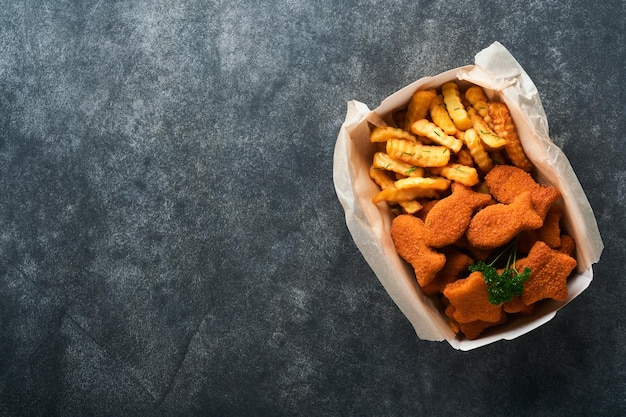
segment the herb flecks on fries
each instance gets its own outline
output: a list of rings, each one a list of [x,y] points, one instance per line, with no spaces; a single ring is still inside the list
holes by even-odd
[[[369,175],[381,190],[371,199],[375,203],[388,203],[395,216],[391,229],[391,236],[399,255],[413,266],[418,283],[425,293],[438,301],[453,331],[470,339],[478,338],[486,330],[504,323],[512,316],[532,313],[537,302],[547,299],[564,300],[567,295],[567,278],[576,265],[574,257],[575,241],[560,228],[559,191],[555,188],[538,184],[532,176],[533,165],[525,153],[508,108],[504,103],[489,99],[481,87],[473,85],[466,88],[455,82],[446,82],[439,89],[417,90],[404,108],[397,109],[392,116],[396,126],[377,126],[371,130],[370,140],[381,148],[373,157]]]

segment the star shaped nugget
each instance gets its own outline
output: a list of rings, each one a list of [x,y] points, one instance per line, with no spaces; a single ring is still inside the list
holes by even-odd
[[[504,165],[497,165],[485,177],[485,183],[496,200],[502,203],[508,204],[513,202],[517,196],[525,192],[530,192],[532,197],[532,205],[537,214],[543,219],[551,205],[561,197],[560,191],[556,188],[538,184],[528,172],[514,166]]]
[[[434,279],[437,273],[444,267],[446,259],[445,255],[434,250],[429,247],[426,242],[427,231],[422,220],[412,215],[404,214],[394,218],[391,227],[391,236],[397,251],[399,255],[413,266],[417,280],[420,286],[424,286]]]
[[[574,258],[564,253],[552,249],[545,243],[541,241],[537,241],[531,249],[527,257],[521,259],[516,262],[516,268],[520,270],[526,267],[531,268],[531,273],[530,277],[524,284],[524,289],[521,297],[523,302],[527,305],[533,304],[537,301],[548,298],[562,301],[566,298],[568,293],[567,284],[567,279],[572,270],[576,267],[577,263]]]
[[[466,278],[458,280],[446,285],[443,294],[454,308],[453,318],[460,323],[467,323],[479,320],[486,322],[495,323],[500,321],[502,317],[502,308],[501,304],[493,304],[489,301],[488,288],[481,272],[473,272]]]
[[[462,237],[470,223],[473,214],[476,210],[484,207],[494,202],[490,195],[473,191],[470,187],[454,182],[451,186],[452,194],[438,201],[428,213],[425,219],[425,224],[429,231],[428,240],[428,244],[432,247],[440,248],[454,243]]]

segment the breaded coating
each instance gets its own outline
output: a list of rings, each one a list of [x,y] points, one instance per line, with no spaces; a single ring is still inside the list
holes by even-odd
[[[564,234],[560,236],[561,242],[558,248],[556,248],[559,252],[564,253],[568,255],[573,257],[575,252],[576,246],[576,242],[571,236]]]
[[[439,201],[439,199],[434,199],[430,200],[419,200],[420,204],[422,205],[422,209],[418,212],[414,214],[424,222],[426,217],[430,211]]]
[[[478,320],[467,323],[459,323],[460,330],[469,340],[473,340],[477,338],[487,329],[491,327],[505,323],[507,319],[507,315],[503,312],[501,312],[501,318],[496,322],[489,322]]]
[[[496,165],[485,177],[485,183],[489,189],[493,197],[498,201],[505,204],[509,204],[519,195],[525,192],[531,192],[533,207],[539,216],[543,219],[547,213],[548,209],[562,196],[559,190],[553,187],[538,184],[529,173],[517,167],[508,165]]]
[[[537,215],[532,205],[532,198],[530,192],[524,192],[514,199],[511,204],[493,204],[479,211],[471,220],[466,233],[467,238],[471,245],[481,249],[493,249],[503,245],[512,239],[523,230],[536,229],[542,226],[543,222],[542,218]]]
[[[436,274],[444,267],[446,259],[444,255],[430,248],[426,243],[426,239],[427,231],[422,220],[412,215],[405,214],[397,216],[393,219],[391,227],[391,236],[397,251],[399,255],[413,266],[417,280],[420,286],[424,286],[433,280]]]
[[[476,339],[488,328],[502,324],[506,322],[507,316],[503,310],[501,313],[501,318],[496,322],[490,322],[479,320],[472,321],[467,323],[459,323],[454,319],[455,307],[447,302],[447,304],[444,313],[448,319],[448,323],[455,333],[462,333],[467,339],[472,340]],[[446,300],[444,296],[444,300]]]
[[[558,248],[561,244],[561,233],[560,222],[562,215],[562,209],[560,205],[555,204],[550,207],[541,228],[534,230],[523,231],[518,242],[518,250],[524,253],[528,253],[535,242],[539,240],[544,242],[552,248]]]
[[[440,200],[428,213],[424,222],[429,232],[427,242],[431,247],[440,248],[454,243],[464,235],[470,223],[472,216],[475,211],[488,205],[493,202],[491,195],[475,192],[470,187],[454,182],[451,187],[453,193],[447,197]]]
[[[534,310],[536,304],[526,305],[522,300],[521,296],[516,296],[510,301],[502,304],[504,312],[509,313],[514,313],[531,314]]]
[[[575,259],[568,255],[552,249],[542,241],[537,241],[526,258],[523,258],[517,261],[516,267],[519,271],[528,266],[531,270],[530,278],[524,284],[524,290],[521,296],[524,303],[528,305],[547,298],[561,301],[565,300],[568,294],[567,283],[567,279],[572,270],[576,267],[577,263]]]
[[[443,290],[447,284],[465,276],[470,265],[474,264],[474,260],[463,252],[455,249],[448,249],[443,252],[446,257],[446,262],[442,270],[439,271],[431,282],[421,287],[423,292],[425,295],[434,295],[443,291]]]
[[[467,239],[467,236],[463,236],[452,245],[454,247],[465,251],[471,255],[475,260],[486,261],[493,253],[493,249],[480,249],[473,246],[470,243]]]
[[[460,279],[447,285],[443,292],[444,295],[454,307],[454,312],[453,317],[459,323],[467,323],[478,320],[495,323],[501,319],[502,307],[491,303],[488,298],[488,288],[481,272],[473,272],[466,278]]]

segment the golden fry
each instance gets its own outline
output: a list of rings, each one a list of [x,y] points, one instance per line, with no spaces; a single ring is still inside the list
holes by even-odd
[[[436,94],[433,90],[419,90],[414,93],[408,105],[404,123],[404,129],[408,131],[412,123],[416,121],[427,117],[431,101],[435,98]]]
[[[386,144],[386,153],[392,158],[400,160],[415,166],[428,167],[444,166],[449,162],[450,156],[450,151],[445,146],[439,146],[423,145],[419,143],[398,139],[389,139]]]
[[[493,163],[489,155],[485,150],[482,145],[481,140],[476,132],[473,128],[465,131],[463,140],[469,151],[474,161],[478,167],[482,172],[487,172],[493,167]]]
[[[408,132],[402,129],[389,126],[375,126],[370,134],[370,142],[385,142],[391,138],[395,138],[407,140],[416,141],[416,138]]]
[[[470,166],[474,166],[474,161],[469,150],[465,147],[464,146],[456,155],[456,162],[462,165]]]
[[[369,174],[371,179],[378,184],[381,188],[383,190],[391,188],[395,188],[394,181],[388,174],[388,171],[377,168],[373,164],[369,170]]]
[[[480,138],[484,146],[489,150],[497,150],[504,147],[506,145],[506,141],[497,135],[488,125],[484,120],[476,111],[474,108],[470,108],[467,113],[473,123],[473,127],[476,131]]]
[[[443,191],[449,188],[450,182],[448,179],[440,177],[414,177],[402,179],[395,181],[395,187],[400,190],[407,189],[415,189],[432,190]]]
[[[514,124],[507,106],[503,103],[493,102],[487,106],[492,119],[494,131],[502,138],[506,140],[505,151],[512,164],[528,172],[532,170],[533,166],[532,162],[527,158],[516,131]]]
[[[413,199],[418,198],[413,196],[415,193],[406,192],[406,191],[401,192],[395,188],[394,180],[389,176],[385,170],[379,169],[372,165],[369,171],[370,176],[381,188],[381,190],[387,190],[385,194],[380,195],[379,192],[373,199],[375,203],[382,201],[382,197],[385,201],[396,202],[403,208],[406,213],[413,214],[422,209],[422,205]],[[389,199],[391,195],[393,199]]]
[[[392,202],[409,202],[419,198],[438,198],[439,195],[437,190],[433,189],[407,188],[407,189],[388,188],[377,193],[372,199],[375,204],[383,201]]]
[[[421,210],[423,208],[422,204],[415,200],[410,200],[412,201],[402,201],[397,203],[402,207],[404,212],[408,214],[414,214]]]
[[[505,165],[508,163],[507,162],[504,156],[501,151],[490,151],[489,154],[495,166],[496,165]]]
[[[485,121],[492,128],[491,120],[489,116],[488,105],[488,101],[484,93],[483,89],[479,86],[474,85],[468,89],[465,93],[465,97],[472,106]]]
[[[430,170],[433,174],[440,175],[448,179],[470,187],[475,185],[479,182],[479,178],[476,168],[455,163],[453,163],[443,167],[430,168]]]
[[[378,152],[374,155],[373,164],[375,168],[387,170],[397,173],[406,177],[420,177],[424,176],[424,168],[415,166],[399,160],[391,158],[389,155],[383,152]]]
[[[458,86],[455,82],[449,82],[442,85],[442,92],[447,111],[456,127],[461,130],[466,130],[472,127],[472,121],[470,120],[462,102]]]
[[[431,118],[434,124],[438,126],[448,135],[456,135],[457,129],[449,115],[445,105],[444,100],[442,95],[438,95],[431,101],[429,110]]]
[[[447,135],[440,127],[426,119],[421,119],[411,124],[411,131],[418,135],[426,137],[433,142],[440,145],[445,146],[455,152],[457,152],[461,149],[463,142],[452,136]]]

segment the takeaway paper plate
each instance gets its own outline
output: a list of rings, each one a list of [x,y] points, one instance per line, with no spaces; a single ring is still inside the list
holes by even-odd
[[[456,349],[469,350],[504,339],[514,339],[544,324],[553,318],[557,311],[575,298],[587,288],[593,279],[592,265],[599,260],[603,245],[592,209],[578,180],[567,158],[549,137],[547,120],[536,87],[523,69],[505,47],[496,42],[476,55],[475,64],[453,69],[438,75],[417,80],[388,97],[374,111],[358,101],[349,101],[345,120],[341,127],[335,147],[333,177],[337,195],[345,211],[347,226],[357,246],[390,296],[413,326],[419,338],[432,341],[446,341]],[[542,301],[531,316],[511,320],[474,340],[461,339],[451,330],[445,317],[430,298],[422,293],[416,281],[412,268],[398,256],[390,236],[391,212],[384,204],[375,205],[370,199],[379,189],[369,177],[369,169],[376,146],[368,140],[372,126],[392,123],[390,118],[393,111],[406,105],[413,93],[419,89],[435,88],[450,80],[465,81],[482,86],[488,95],[495,96],[509,107],[521,141],[528,156],[537,168],[537,181],[559,188],[563,196],[564,211],[562,221],[564,229],[577,241],[577,268],[568,281],[568,297],[564,302]]]

